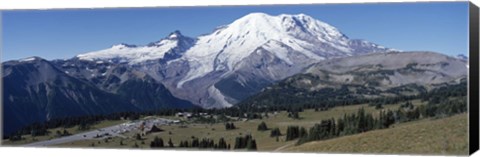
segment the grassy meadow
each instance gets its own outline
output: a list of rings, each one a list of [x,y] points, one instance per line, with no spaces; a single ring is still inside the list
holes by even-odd
[[[163,131],[142,136],[142,140],[135,139],[135,135],[141,132],[135,131],[124,133],[127,138],[115,137],[107,139],[94,139],[78,141],[51,146],[52,147],[75,147],[108,148],[150,149],[150,143],[156,136],[162,138],[165,144],[171,139],[174,145],[178,146],[179,142],[186,140],[190,141],[194,137],[199,139],[206,138],[212,139],[216,142],[223,137],[233,150],[236,137],[251,134],[256,141],[258,151],[304,152],[378,153],[413,154],[434,154],[434,153],[462,155],[466,154],[468,150],[467,131],[468,133],[467,114],[456,115],[451,117],[436,119],[429,118],[410,122],[396,124],[387,129],[375,130],[363,133],[335,138],[327,140],[310,142],[300,145],[294,145],[298,140],[285,141],[285,135],[288,126],[294,125],[307,128],[307,129],[324,119],[339,118],[346,114],[356,113],[360,108],[364,108],[367,113],[372,113],[374,117],[378,116],[379,110],[374,107],[367,104],[346,106],[335,107],[325,111],[316,111],[309,109],[299,113],[301,119],[293,119],[289,117],[287,112],[283,111],[275,114],[271,113],[268,118],[258,119],[243,121],[233,121],[237,129],[231,130],[226,130],[224,123],[203,124],[197,123],[187,120],[185,124],[176,124],[159,126]],[[50,129],[51,134],[47,136],[37,136],[34,141],[31,136],[24,136],[24,140],[13,142],[6,140],[2,141],[7,145],[18,145],[43,140],[53,139],[57,130],[63,131],[63,128]],[[278,127],[283,135],[278,138],[270,137],[270,130],[264,131],[257,131],[257,127],[262,121],[266,123],[269,129]],[[122,123],[127,121],[104,121],[91,127],[91,129],[96,129]],[[403,102],[391,105],[385,105],[383,110],[397,110]],[[77,127],[66,128],[66,130],[72,134],[79,133]],[[424,105],[427,103],[419,100],[412,100],[413,106]],[[175,149],[199,149],[197,148],[172,148]],[[179,119],[178,117],[164,117],[162,118]],[[173,149],[171,148],[161,148],[164,149]]]
[[[398,154],[420,154],[443,155],[468,155],[468,114],[460,114],[451,117],[436,119],[428,119],[398,124],[392,128],[372,131],[359,134],[341,137],[328,140],[310,142],[302,145],[289,147],[280,151],[293,152],[321,152],[354,153]]]

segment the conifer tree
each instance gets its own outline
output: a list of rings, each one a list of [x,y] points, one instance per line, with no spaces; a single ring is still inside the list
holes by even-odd
[[[264,131],[268,130],[268,128],[265,122],[262,121],[258,126],[257,129],[259,131]]]

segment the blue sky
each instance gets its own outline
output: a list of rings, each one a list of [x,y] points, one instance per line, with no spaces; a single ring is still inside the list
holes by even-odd
[[[450,55],[468,54],[468,2],[451,2],[449,3],[394,3],[372,4],[338,4],[304,5],[252,6],[173,7],[155,8],[105,9],[48,10],[28,10],[2,11],[2,61],[17,59],[33,56],[38,56],[48,59],[58,59],[71,58],[78,54],[107,48],[114,44],[123,43],[142,45],[159,40],[175,30],[179,30],[185,35],[193,37],[210,32],[218,26],[228,24],[245,15],[252,12],[263,12],[271,15],[304,13],[334,26],[352,39],[364,39],[388,47],[403,50],[425,50],[434,51]]]

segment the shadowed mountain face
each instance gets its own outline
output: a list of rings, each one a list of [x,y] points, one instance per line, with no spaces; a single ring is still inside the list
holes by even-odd
[[[436,88],[459,83],[466,81],[468,68],[466,61],[436,53],[428,52],[394,52],[390,53],[380,53],[334,59],[322,61],[307,68],[301,73],[287,78],[264,89],[259,93],[242,102],[242,104],[248,105],[295,104],[319,103],[327,100],[335,101],[340,100],[348,100],[378,98],[386,96],[408,96],[415,95],[429,91]]]
[[[87,78],[79,76],[70,76],[68,71],[57,66],[53,63],[37,57],[33,57],[24,60],[7,62],[3,63],[3,68],[4,72],[2,77],[4,86],[3,92],[4,126],[6,135],[7,134],[29,124],[36,122],[42,122],[56,118],[104,114],[129,111],[143,111],[156,110],[164,108],[184,108],[193,107],[191,103],[177,98],[171,95],[169,91],[160,83],[144,74],[123,74],[131,78],[122,80],[120,73],[123,71],[118,67],[111,67],[110,74],[98,75],[102,78],[91,77]],[[87,64],[70,63],[71,67],[80,68]],[[122,73],[128,73],[127,70]]]
[[[186,108],[193,107],[191,103],[187,101],[179,99],[173,96],[163,84],[144,72],[136,70],[128,65],[125,64],[111,63],[100,61],[89,61],[74,59],[68,60],[57,60],[53,62],[57,67],[69,75],[94,85],[99,89],[122,96],[125,99],[131,104],[142,110],[164,109],[169,108]]]

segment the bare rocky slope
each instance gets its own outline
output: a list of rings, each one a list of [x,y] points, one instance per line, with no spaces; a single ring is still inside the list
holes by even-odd
[[[289,104],[293,105],[297,104],[320,103],[330,101],[340,101],[365,99],[400,96],[412,96],[427,92],[433,89],[445,86],[458,84],[466,82],[468,70],[466,61],[434,52],[392,52],[388,53],[382,53],[368,54],[359,56],[340,58],[322,61],[307,68],[301,73],[285,79],[265,88],[260,92],[244,101],[240,104],[249,105],[262,105]]]

